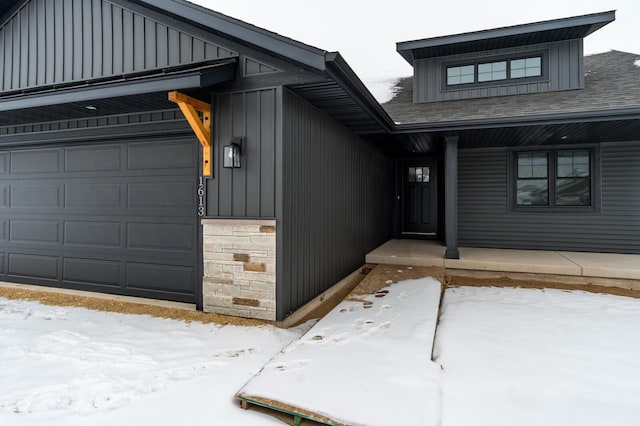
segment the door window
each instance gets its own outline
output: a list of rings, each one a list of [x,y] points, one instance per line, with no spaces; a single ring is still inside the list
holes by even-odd
[[[420,166],[416,167],[408,167],[408,182],[413,183],[426,183],[430,182],[430,167],[424,166]]]

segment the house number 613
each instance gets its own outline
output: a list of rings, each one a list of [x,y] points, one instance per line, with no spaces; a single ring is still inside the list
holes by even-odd
[[[198,216],[202,218],[205,214],[204,194],[205,194],[203,179],[204,178],[200,177],[197,192],[199,204],[198,202]]]

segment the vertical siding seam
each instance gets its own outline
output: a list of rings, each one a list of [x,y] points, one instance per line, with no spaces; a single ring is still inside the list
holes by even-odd
[[[12,56],[12,72],[11,85],[11,89],[16,89],[16,81],[15,83],[16,75],[15,69],[16,65],[16,53],[15,48],[16,40],[16,32],[15,28],[16,24],[13,19],[11,22],[12,38],[12,50],[11,48]],[[20,58],[18,56],[18,67],[20,62]],[[17,54],[19,55],[19,51]],[[18,84],[19,87],[19,81]]]
[[[248,195],[247,186],[247,167],[242,169],[244,178],[243,183],[244,200],[242,204],[243,206],[243,211],[242,215],[247,217],[247,199]],[[248,96],[246,93],[243,97],[243,116],[245,117],[243,125],[243,136],[245,137],[248,135],[247,130],[247,110]],[[192,58],[193,60],[194,45],[193,47],[194,40],[192,37]],[[249,148],[248,147],[248,141],[245,140],[245,149]],[[244,153],[245,158],[246,160],[246,152]]]
[[[257,186],[257,194],[258,200],[257,204],[258,210],[258,216],[263,216],[262,195],[262,141],[260,141],[256,144],[257,154]],[[258,91],[257,96],[257,115],[256,122],[258,127],[257,134],[261,136],[263,131],[261,110],[262,102],[262,91]],[[274,202],[275,200],[275,189],[274,191]],[[275,206],[273,216],[275,217]],[[275,111],[275,104],[272,109]],[[205,57],[206,55],[206,45],[205,47]],[[275,172],[275,166],[274,168],[274,174]],[[275,132],[275,125],[274,130]],[[274,180],[275,182],[275,175]]]
[[[0,28],[0,49],[2,49],[2,53],[0,56],[0,90],[5,90],[4,84],[5,70],[5,45],[4,47],[5,39],[4,28]]]

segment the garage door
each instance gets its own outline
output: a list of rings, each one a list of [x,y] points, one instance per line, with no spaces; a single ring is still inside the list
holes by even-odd
[[[2,280],[189,302],[195,302],[198,256],[198,234],[196,204],[197,147],[192,138],[179,139],[116,140],[109,143],[80,143],[0,150],[0,276]]]

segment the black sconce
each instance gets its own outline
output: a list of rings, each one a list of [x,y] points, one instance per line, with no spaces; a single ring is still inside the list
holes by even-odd
[[[223,168],[241,168],[241,162],[240,157],[243,151],[244,139],[243,137],[236,137],[231,140],[231,144],[223,147]]]

